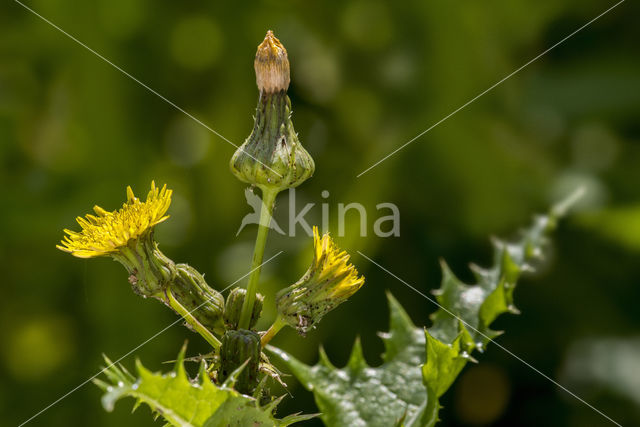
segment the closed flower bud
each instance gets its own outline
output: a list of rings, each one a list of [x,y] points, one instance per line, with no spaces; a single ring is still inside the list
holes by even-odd
[[[280,320],[297,329],[301,336],[317,324],[325,314],[345,301],[359,289],[364,283],[364,278],[360,276],[354,266],[349,263],[349,255],[338,248],[327,233],[320,239],[317,227],[314,227],[314,256],[310,267],[303,277],[296,283],[280,291],[276,296],[276,303]]]
[[[238,327],[242,309],[246,294],[246,289],[237,287],[232,290],[227,297],[225,305],[224,316],[224,322],[229,329],[237,329]],[[263,306],[264,296],[260,294],[256,294],[256,299],[253,306],[253,310],[249,326],[250,329],[254,327],[260,316]]]
[[[254,65],[256,73],[256,80],[260,93],[255,118],[253,131],[244,143],[234,154],[230,162],[230,167],[235,176],[242,181],[259,187],[263,189],[279,191],[297,186],[313,175],[315,168],[313,159],[300,143],[291,119],[291,102],[286,93],[289,83],[289,62],[285,48],[270,30],[258,48]]]
[[[258,383],[258,379],[261,354],[260,338],[258,334],[254,332],[246,330],[228,330],[222,338],[222,343],[220,353],[220,366],[218,370],[218,379],[220,383],[224,382],[237,368],[246,362],[247,363],[238,376],[235,388],[238,392],[248,395],[252,394]]]
[[[169,283],[169,289],[177,301],[203,326],[210,331],[222,335],[225,330],[223,315],[225,301],[221,293],[209,287],[204,278],[199,272],[192,267],[186,264],[179,264],[175,266],[177,273],[175,279]]]

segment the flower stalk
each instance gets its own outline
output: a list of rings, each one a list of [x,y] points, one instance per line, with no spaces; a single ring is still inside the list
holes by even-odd
[[[247,292],[243,304],[239,324],[239,329],[249,329],[250,323],[256,296],[258,290],[258,286],[268,233],[276,197],[279,191],[270,189],[263,189],[263,202],[261,207],[259,227],[255,243],[250,275],[247,287]]]
[[[194,317],[192,313],[185,308],[175,297],[171,289],[167,289],[165,292],[168,304],[171,308],[183,317],[187,324],[202,336],[214,349],[219,350],[221,346],[220,340],[210,331],[206,328]]]
[[[259,95],[253,130],[243,145],[237,149],[230,161],[230,170],[241,181],[259,187],[262,192],[262,203],[259,228],[256,239],[252,261],[252,267],[238,328],[248,329],[257,291],[266,241],[276,196],[280,191],[297,186],[313,175],[315,168],[313,159],[300,143],[291,118],[291,102],[286,92],[290,82],[290,66],[286,50],[272,32],[268,31],[262,43],[258,46],[254,64]]]
[[[283,327],[288,325],[280,316],[277,316],[274,322],[271,326],[261,338],[261,346],[264,348]]]
[[[247,291],[245,288],[238,287],[231,290],[226,299],[223,318],[227,329],[238,330],[241,314]],[[248,329],[253,329],[260,317],[262,311],[264,300],[264,296],[257,292],[254,302]]]

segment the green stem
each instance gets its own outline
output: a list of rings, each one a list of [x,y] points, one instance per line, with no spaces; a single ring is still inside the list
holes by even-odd
[[[260,215],[260,222],[256,239],[252,261],[251,272],[248,283],[246,296],[242,308],[239,324],[239,329],[248,329],[256,296],[266,242],[276,197],[279,190],[262,188],[262,203]]]
[[[283,321],[279,315],[275,321],[267,331],[261,338],[261,347],[265,347],[278,332],[285,326],[286,326],[286,322]]]
[[[219,350],[221,346],[221,342],[206,328],[183,306],[175,299],[170,289],[166,289],[166,294],[169,304],[174,310],[184,318],[187,323],[193,327],[199,334],[205,338],[214,349]]]

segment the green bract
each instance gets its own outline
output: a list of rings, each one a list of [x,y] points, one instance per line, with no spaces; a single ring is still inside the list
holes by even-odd
[[[259,97],[254,126],[252,133],[245,142],[234,154],[230,162],[230,167],[235,176],[242,181],[262,188],[280,191],[289,188],[296,187],[312,176],[315,170],[315,165],[313,159],[300,143],[291,119],[291,102],[285,91],[273,93],[262,92]]]

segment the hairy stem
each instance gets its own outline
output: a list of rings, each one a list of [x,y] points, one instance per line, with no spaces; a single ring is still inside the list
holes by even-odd
[[[239,324],[239,329],[248,329],[258,288],[258,284],[265,247],[273,210],[278,190],[262,188],[262,203],[260,215],[260,222],[256,239],[252,261],[251,272],[248,283],[246,296],[242,308]]]

